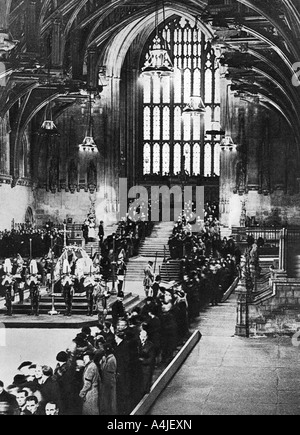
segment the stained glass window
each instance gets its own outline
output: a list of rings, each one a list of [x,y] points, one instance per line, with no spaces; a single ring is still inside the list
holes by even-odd
[[[170,173],[172,175],[185,171],[196,175],[209,176],[220,173],[218,154],[220,138],[206,135],[206,130],[212,130],[212,122],[220,122],[220,77],[218,65],[216,60],[219,56],[214,50],[204,34],[198,27],[197,22],[179,17],[174,17],[159,26],[158,33],[166,39],[174,64],[175,69],[173,77],[153,78],[148,76],[143,78],[143,103],[144,107],[143,116],[143,130],[144,150],[144,174]],[[206,106],[206,113],[203,119],[199,117],[183,117],[182,113],[192,95],[201,96]],[[153,46],[156,36],[156,32],[150,38],[144,49],[141,66],[143,66],[149,50]]]
[[[191,174],[191,149],[190,145],[186,144],[184,147],[184,155],[185,167],[185,171],[189,174]]]
[[[153,173],[155,174],[159,174],[161,169],[160,162],[160,146],[159,144],[155,144],[153,148]]]
[[[151,172],[151,149],[149,144],[145,144],[144,149],[144,174],[150,174]]]
[[[204,173],[206,177],[210,177],[212,174],[212,148],[210,143],[208,143],[205,145],[204,154]]]
[[[214,174],[218,176],[220,176],[220,154],[221,150],[220,145],[218,142],[216,145],[215,143],[214,154]]]
[[[181,172],[181,147],[179,144],[175,144],[174,151],[174,174],[177,174]]]
[[[164,144],[163,149],[163,163],[162,161],[163,167],[163,175],[169,174],[170,170],[170,147],[168,144]]]
[[[197,176],[200,175],[201,171],[200,169],[201,159],[201,149],[199,144],[195,144],[193,148],[193,174]]]

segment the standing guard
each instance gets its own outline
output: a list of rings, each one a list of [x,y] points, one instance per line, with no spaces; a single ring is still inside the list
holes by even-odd
[[[94,314],[94,289],[96,285],[96,283],[92,274],[92,272],[90,275],[86,277],[83,284],[86,291],[87,302],[88,306],[87,316],[93,316]]]
[[[98,313],[99,324],[100,323],[104,324],[106,320],[108,313],[108,299],[110,298],[110,294],[108,289],[107,282],[106,282],[100,278],[103,278],[100,276],[96,276],[95,278],[96,282],[96,285],[94,289],[94,297],[96,309]]]
[[[14,288],[14,292],[19,294],[19,303],[22,304],[24,303],[24,291],[25,285],[24,276],[24,261],[20,255],[19,253],[15,261]]]
[[[28,279],[27,280],[27,285],[29,289],[30,293],[31,308],[31,312],[30,315],[34,315],[39,316],[40,291],[40,283],[38,277],[38,272],[37,263],[34,259],[30,263],[30,274]]]
[[[64,315],[70,317],[72,316],[72,309],[74,294],[74,283],[73,278],[71,275],[71,269],[68,260],[65,260],[63,266],[63,270],[64,276],[61,281],[62,291],[63,296],[66,307],[66,310]]]
[[[6,259],[4,265],[4,270],[5,274],[2,281],[2,286],[6,287],[5,288],[5,303],[7,310],[7,316],[11,317],[13,312],[13,308],[12,304],[14,300],[14,284],[11,273],[12,273],[12,265],[10,259]]]

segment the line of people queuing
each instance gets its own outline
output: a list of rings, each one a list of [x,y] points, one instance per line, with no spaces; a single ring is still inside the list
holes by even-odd
[[[56,357],[57,365],[55,369],[46,365],[40,366],[28,360],[20,365],[11,385],[5,390],[2,382],[0,385],[0,414],[29,415],[129,415],[142,397],[150,391],[156,366],[162,362],[167,363],[172,359],[178,345],[189,333],[188,312],[185,294],[180,288],[168,289],[161,286],[157,279],[153,289],[153,296],[147,300],[143,307],[134,309],[131,313],[127,313],[124,307],[124,294],[119,292],[117,301],[112,305],[112,322],[99,323],[94,334],[89,327],[84,327],[74,339],[69,348],[58,353]]]

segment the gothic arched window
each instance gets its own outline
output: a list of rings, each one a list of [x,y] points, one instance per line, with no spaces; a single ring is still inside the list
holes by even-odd
[[[175,70],[173,77],[153,77],[146,76],[142,78],[143,90],[143,130],[144,162],[143,167],[144,175],[155,174],[177,174],[183,171],[196,175],[209,176],[214,174],[219,175],[220,169],[218,158],[220,137],[206,135],[206,131],[213,130],[213,123],[220,123],[220,75],[216,59],[217,55],[204,34],[198,27],[196,22],[193,23],[180,17],[176,17],[159,26],[159,32],[166,40],[173,58]],[[203,119],[198,116],[182,116],[183,111],[193,95],[202,97],[206,107],[206,112]],[[152,36],[144,50],[143,62],[154,42],[156,36]]]

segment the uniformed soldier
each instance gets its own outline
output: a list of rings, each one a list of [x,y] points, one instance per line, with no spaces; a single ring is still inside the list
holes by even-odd
[[[37,263],[34,259],[30,262],[29,271],[30,269],[30,274],[27,280],[27,285],[29,289],[30,293],[31,308],[31,312],[30,315],[34,315],[39,316],[40,291],[40,284],[38,276],[38,272]]]
[[[96,283],[92,274],[90,274],[90,275],[86,277],[83,284],[86,291],[87,303],[88,305],[87,316],[93,316],[94,308],[94,291],[96,284]]]
[[[11,259],[6,259],[4,265],[4,271],[5,275],[3,276],[2,285],[5,289],[5,303],[7,310],[7,316],[12,316],[13,308],[12,304],[14,300],[14,282],[11,274],[12,272],[12,264],[10,260]]]
[[[25,282],[23,274],[24,268],[24,261],[20,255],[19,253],[15,261],[14,285],[14,289],[15,295],[18,291],[19,295],[19,303],[22,304],[24,303],[24,294]]]
[[[74,295],[74,281],[72,276],[71,275],[71,268],[69,264],[68,260],[65,260],[63,266],[63,270],[64,276],[61,281],[63,295],[66,307],[65,316],[69,316],[68,317],[72,316],[72,307]]]
[[[110,297],[110,295],[107,284],[100,276],[97,277],[95,277],[96,283],[96,285],[94,289],[94,298],[96,309],[98,313],[99,324],[100,323],[104,324],[108,313],[107,304],[108,300]]]

